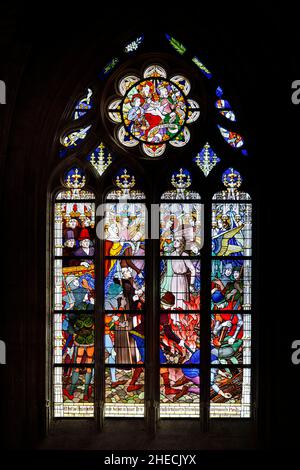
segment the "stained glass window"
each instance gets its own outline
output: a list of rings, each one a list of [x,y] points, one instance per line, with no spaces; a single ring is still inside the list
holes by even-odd
[[[94,194],[86,189],[86,177],[84,172],[81,168],[76,166],[67,171],[64,176],[64,183],[65,189],[57,194],[54,209],[54,243],[53,302],[52,325],[54,350],[53,356],[54,417],[94,417],[94,319],[95,297],[95,209]]]
[[[198,417],[200,413],[200,279],[200,252],[203,240],[202,206],[199,202],[201,195],[189,189],[192,183],[190,172],[182,168],[177,172],[172,173],[171,182],[174,189],[163,193],[160,208],[160,302],[161,306],[160,321],[160,370],[161,382],[160,417],[175,417],[181,418],[192,417]]]
[[[251,228],[252,222],[250,197],[247,193],[239,191],[242,181],[241,173],[231,167],[223,173],[222,180],[225,188],[213,196],[211,227],[212,247],[211,284],[211,393],[210,417],[250,417],[251,394],[250,392],[251,376],[251,266],[252,243]]]
[[[202,63],[202,55],[169,34],[162,34],[166,52],[162,60],[152,54],[148,61],[140,51],[147,51],[147,35],[141,34],[122,43],[119,53],[103,62],[96,77],[70,105],[69,121],[60,131],[56,150],[60,158],[61,170],[54,186],[52,214],[51,276],[52,280],[50,326],[52,346],[51,355],[51,409],[53,418],[91,418],[102,422],[102,418],[143,418],[152,423],[158,419],[193,418],[209,423],[210,418],[248,418],[253,416],[253,338],[252,257],[254,250],[252,235],[252,199],[247,191],[248,177],[237,170],[247,165],[246,138],[240,129],[231,100],[216,81],[210,65]]]
[[[145,278],[145,267],[146,215],[145,203],[140,201],[146,197],[136,186],[135,177],[125,167],[113,178],[116,189],[108,193],[105,207],[104,224],[104,306],[106,374],[105,403],[105,417],[131,417],[144,416],[144,388],[145,342],[144,309],[147,298]]]

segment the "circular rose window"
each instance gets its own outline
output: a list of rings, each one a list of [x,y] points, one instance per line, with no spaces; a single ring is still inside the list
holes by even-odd
[[[154,144],[158,144],[172,139],[181,131],[186,119],[186,110],[187,108],[185,98],[179,87],[167,80],[161,80],[153,79],[139,82],[130,89],[125,96],[122,105],[122,117],[126,129],[135,139]]]
[[[142,78],[135,75],[127,75],[120,80],[118,87],[119,97],[115,98],[109,103],[108,110],[109,118],[118,125],[117,136],[121,144],[127,147],[134,147],[140,144],[142,152],[147,156],[158,157],[163,154],[168,144],[174,147],[182,147],[190,141],[190,133],[188,126],[196,121],[200,115],[200,109],[198,104],[195,100],[188,97],[191,89],[191,85],[187,78],[181,75],[174,75],[167,79],[167,72],[162,66],[155,64],[145,68]]]

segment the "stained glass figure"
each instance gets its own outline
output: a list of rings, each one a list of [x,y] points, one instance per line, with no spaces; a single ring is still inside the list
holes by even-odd
[[[251,199],[249,194],[239,190],[242,183],[242,177],[238,171],[232,168],[228,168],[222,175],[222,181],[226,189],[221,191],[214,194],[213,200],[249,200]]]
[[[221,134],[224,139],[231,147],[235,148],[239,148],[243,146],[244,145],[244,141],[241,135],[240,135],[235,132],[230,131],[218,125],[219,130]]]
[[[195,256],[199,255],[203,239],[203,224],[201,219],[202,215],[202,205],[195,203],[181,203],[172,202],[168,203],[162,203],[160,207],[160,251],[161,255],[165,255],[178,256],[178,252],[175,247],[178,241],[183,240],[183,252],[190,255]]]
[[[237,203],[229,201],[231,202],[212,203],[212,256],[251,256],[251,242],[252,238],[251,233],[251,204],[241,202]]]
[[[95,204],[88,202],[67,202],[63,203],[55,203],[55,223],[54,248],[56,256],[73,256],[77,257],[88,256],[94,256],[94,250],[95,236],[94,232],[95,222]]]
[[[249,418],[251,415],[251,397],[250,393],[251,373],[251,369],[247,368],[211,368],[211,387],[210,418]]]
[[[143,309],[145,301],[145,285],[144,260],[123,258],[106,259],[105,275],[106,273],[105,284],[105,310],[139,310]]]
[[[212,148],[209,144],[210,143],[206,143],[203,148],[196,156],[193,160],[201,170],[204,174],[206,176],[208,176],[212,169],[221,161]]]
[[[211,285],[211,310],[249,310],[251,307],[251,260],[231,259],[221,260],[213,259],[212,262]]]
[[[160,364],[182,364],[188,362],[195,352],[200,349],[200,315],[195,313],[162,313],[160,316]]]
[[[193,100],[187,99],[191,86],[187,78],[181,75],[175,75],[168,80],[166,71],[162,66],[154,64],[146,68],[143,75],[144,79],[140,79],[134,75],[125,76],[119,83],[119,91],[122,98],[113,100],[108,107],[108,115],[113,122],[121,124],[117,131],[119,142],[128,147],[133,147],[139,144],[145,155],[152,157],[157,157],[163,154],[168,142],[177,148],[186,145],[190,139],[190,133],[186,125],[194,122],[198,119],[200,114],[199,105]]]
[[[215,364],[231,364],[235,365],[240,364],[251,364],[251,315],[239,313],[219,313],[211,315],[211,361]]]
[[[179,133],[185,121],[187,107],[184,96],[176,83],[169,82],[157,79],[158,80],[147,80],[140,82],[132,87],[127,94],[123,103],[122,114],[126,129],[135,139],[150,143],[161,143],[169,140]],[[144,106],[146,102],[148,106]]]
[[[87,156],[87,159],[91,164],[97,171],[100,176],[103,175],[103,174],[113,161],[113,158],[110,152],[106,146],[101,142],[94,150],[92,153]]]
[[[73,148],[77,146],[85,139],[91,127],[91,125],[82,128],[78,130],[73,131],[70,133],[66,135],[61,138],[61,142],[63,146],[69,148]]]
[[[161,308],[173,310],[195,310],[200,308],[200,260],[191,260],[188,256],[184,256],[183,247],[183,243],[180,239],[176,239],[174,244],[178,257],[183,256],[182,258],[174,259],[162,259],[160,265],[161,276],[160,281]]]
[[[200,415],[200,380],[199,357],[193,357],[192,355],[190,360],[193,365],[192,367],[183,367],[179,368],[173,367],[172,368],[164,367],[160,369],[160,418],[198,418]],[[199,356],[199,351],[196,351],[195,356]]]
[[[105,361],[109,364],[131,364],[144,363],[145,355],[144,319],[142,315],[123,313],[106,314],[104,319],[105,323]]]
[[[201,72],[206,78],[210,79],[212,76],[212,74],[207,68],[200,60],[197,56],[194,56],[192,60],[195,65],[199,68]]]
[[[105,417],[144,417],[144,368],[140,366],[133,368],[129,367],[125,368],[117,368],[113,367],[106,367],[105,403]]]
[[[94,360],[94,316],[88,313],[72,312],[74,313],[54,313],[53,316],[54,352],[54,364],[64,364],[68,365],[78,363],[83,364],[95,361]]]
[[[184,45],[178,41],[173,37],[166,33],[165,35],[168,41],[173,48],[181,55],[183,55],[186,51],[186,49]]]
[[[95,278],[94,261],[90,259],[70,259],[55,259],[54,264],[54,310],[80,310],[89,311],[94,310],[95,298]]]
[[[91,364],[89,367],[76,366],[70,367],[66,366],[62,367],[55,367],[54,370],[53,382],[54,388],[54,417],[67,417],[90,418],[94,417],[94,368]]]
[[[138,145],[139,143],[139,141],[134,138],[130,133],[126,131],[125,127],[122,125],[118,130],[117,135],[120,142],[122,144],[127,147],[134,147]],[[121,123],[122,122],[122,118],[120,114]]]
[[[74,113],[73,114],[73,119],[76,120],[81,118],[86,115],[88,111],[92,108],[92,97],[93,93],[91,89],[89,88],[88,88],[84,97],[79,100],[76,104]]]
[[[144,256],[145,252],[146,208],[143,203],[129,203],[107,203],[105,206],[104,222],[105,254],[107,256]]]
[[[144,35],[142,35],[138,37],[133,41],[127,44],[124,49],[125,53],[130,53],[134,52],[139,49],[144,39]]]

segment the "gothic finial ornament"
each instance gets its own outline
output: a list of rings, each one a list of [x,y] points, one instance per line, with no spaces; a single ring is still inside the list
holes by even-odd
[[[135,178],[134,176],[129,174],[127,170],[128,169],[123,169],[121,173],[116,176],[115,183],[117,187],[125,192],[130,190],[131,189],[135,186]]]
[[[84,173],[82,169],[78,167],[73,167],[65,174],[64,183],[64,185],[69,189],[77,189],[75,190],[81,189],[85,186],[86,180]]]
[[[145,199],[145,196],[143,192],[136,188],[136,179],[126,168],[122,168],[113,179],[114,185],[118,188],[113,190],[106,195],[108,200],[112,199],[114,200],[118,199],[122,200],[127,199]]]
[[[191,184],[191,176],[188,170],[180,168],[179,172],[174,172],[172,175],[171,182],[174,187],[179,190],[183,190],[188,188]]]
[[[242,182],[242,178],[239,172],[238,171],[233,169],[234,168],[229,168],[223,173],[222,177],[222,181],[225,187],[231,189],[237,189],[241,186]]]

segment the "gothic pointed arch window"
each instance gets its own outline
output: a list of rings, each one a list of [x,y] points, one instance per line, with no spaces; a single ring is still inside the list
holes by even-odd
[[[162,418],[193,418],[208,425],[213,418],[253,418],[254,389],[252,313],[252,198],[250,161],[245,139],[240,133],[238,115],[212,73],[194,53],[169,34],[161,36],[160,50],[152,48],[151,38],[142,35],[124,45],[123,49],[100,69],[73,102],[56,144],[58,165],[52,182],[51,309],[49,316],[51,374],[48,388],[51,418],[89,418],[103,424],[103,417],[145,418],[151,428]]]

